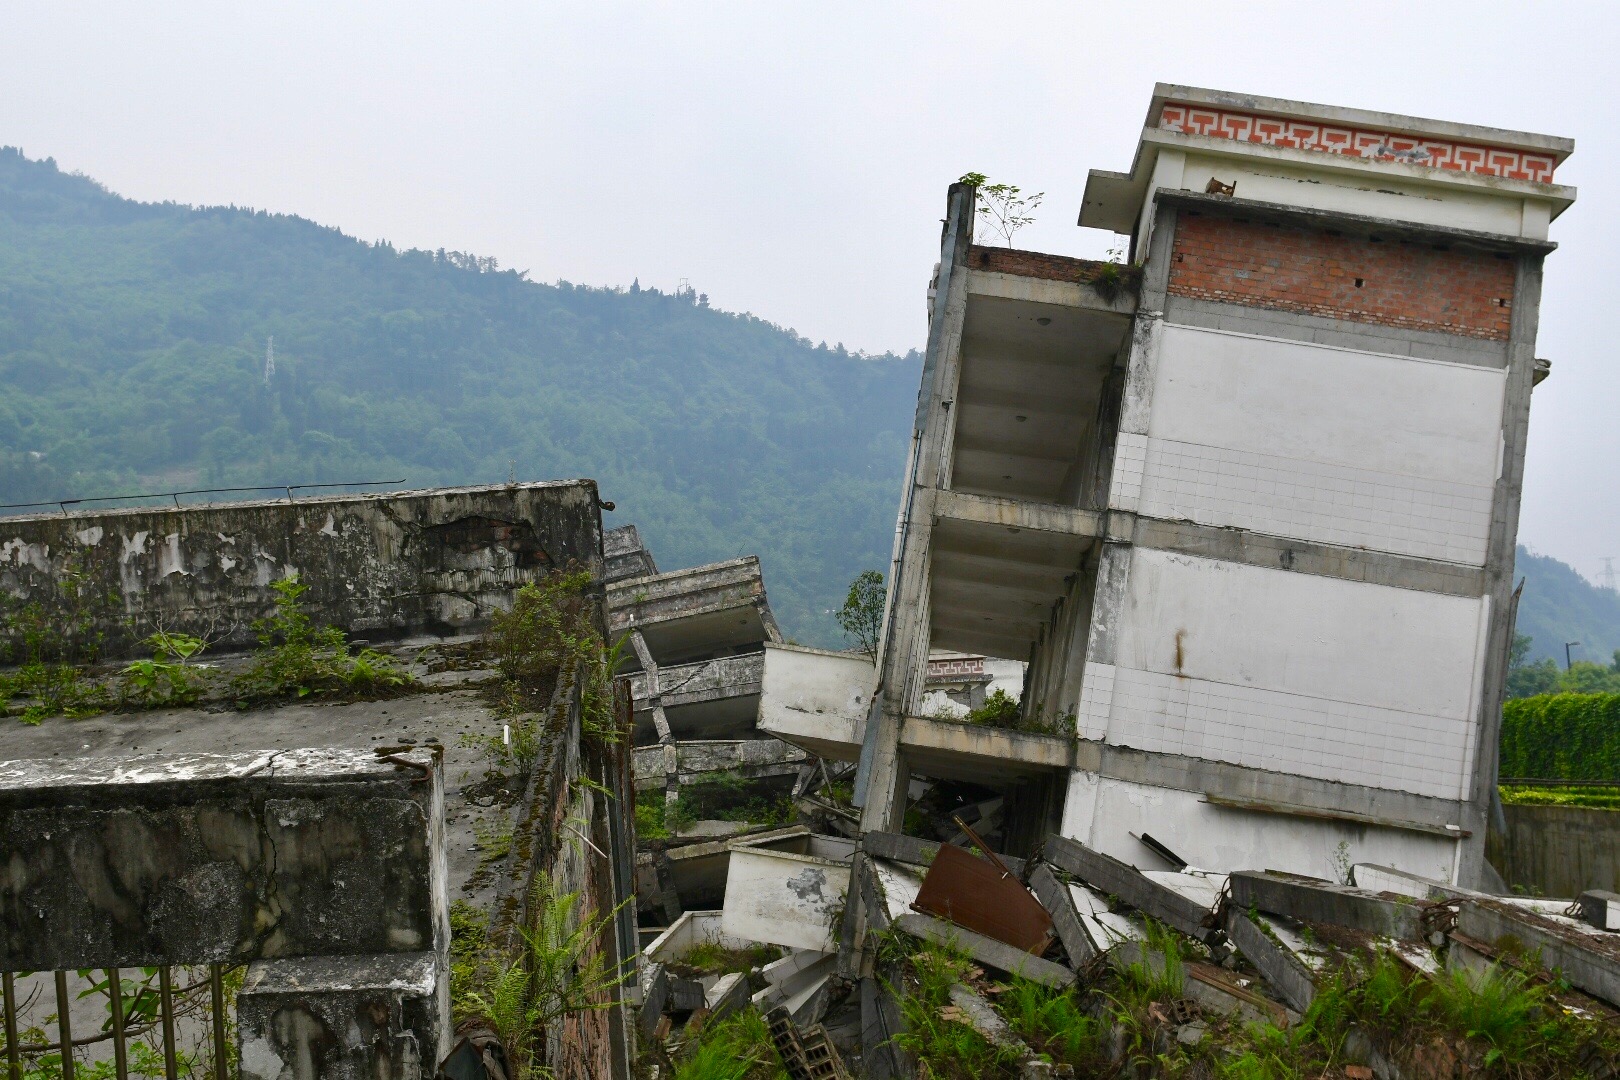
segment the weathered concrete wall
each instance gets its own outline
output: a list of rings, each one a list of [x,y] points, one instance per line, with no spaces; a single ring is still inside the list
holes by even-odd
[[[246,1080],[416,1080],[431,1075],[451,1047],[447,995],[439,956],[430,952],[366,957],[308,958],[259,962],[249,968],[237,1005],[241,1079]]]
[[[359,750],[313,749],[242,755],[0,762],[0,970],[44,970],[426,951],[447,947],[448,921],[443,845],[443,788],[435,757],[426,751],[400,752],[393,762]]]
[[[1572,898],[1587,890],[1620,891],[1620,811],[1568,806],[1504,804],[1507,832],[1490,832],[1486,854],[1509,886],[1546,896]]]
[[[478,488],[444,489],[199,507],[131,510],[0,520],[0,594],[61,608],[68,603],[61,586],[65,573],[82,574],[82,590],[110,656],[129,654],[139,640],[159,628],[217,639],[219,649],[253,644],[252,622],[272,610],[271,582],[295,576],[311,587],[304,597],[317,619],[367,639],[465,631],[508,605],[514,588],[574,562],[602,578],[601,527],[595,482],[585,480]],[[0,649],[15,644],[0,621]]]

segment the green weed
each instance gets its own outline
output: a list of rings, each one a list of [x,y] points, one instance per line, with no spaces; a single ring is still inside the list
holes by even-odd
[[[388,696],[410,687],[416,681],[391,658],[370,648],[352,654],[341,629],[316,625],[300,603],[300,598],[309,588],[291,577],[271,584],[275,594],[273,614],[254,623],[260,646],[249,669],[232,680],[231,691],[242,702],[299,698],[314,695],[360,698]]]
[[[756,1010],[750,1008],[703,1027],[694,1043],[689,1045],[673,1070],[674,1080],[785,1080],[787,1074],[770,1038],[768,1024]]]
[[[202,639],[189,635],[159,631],[141,642],[152,651],[152,658],[131,662],[121,672],[119,696],[121,703],[142,708],[180,706],[194,703],[201,697],[206,685],[206,677],[190,661],[204,651],[206,644]]]

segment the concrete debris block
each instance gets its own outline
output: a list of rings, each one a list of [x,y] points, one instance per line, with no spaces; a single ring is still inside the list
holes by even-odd
[[[895,922],[898,928],[916,937],[960,949],[986,967],[1054,987],[1065,987],[1075,984],[1076,974],[1068,968],[928,915],[912,912],[900,916]]]
[[[925,868],[931,866],[942,844],[900,834],[873,831],[864,834],[861,841],[862,849],[876,858],[891,860]],[[1013,874],[1022,877],[1025,867],[1024,860],[1010,855],[997,855]]]
[[[1415,971],[1428,975],[1434,975],[1440,972],[1441,966],[1429,948],[1423,943],[1387,939],[1382,944],[1395,956]]]
[[[1139,940],[1144,936],[1142,929],[1129,919],[1112,911],[1105,897],[1101,894],[1082,884],[1072,883],[1067,887],[1083,926],[1102,952],[1121,942]]]
[[[949,995],[953,1012],[941,1009],[940,1018],[966,1023],[994,1046],[1024,1055],[1032,1054],[1029,1046],[1016,1034],[989,1002],[965,985],[957,984],[950,988]]]
[[[784,984],[800,973],[826,960],[830,954],[812,950],[790,950],[782,957],[764,966],[761,970],[761,976],[768,984]]]
[[[928,870],[914,904],[917,910],[937,915],[965,928],[1009,944],[1035,955],[1044,954],[1054,935],[1053,920],[1041,903],[1006,869],[954,845],[941,846]]]
[[[909,865],[874,858],[867,860],[883,903],[883,909],[889,922],[910,910],[921,887],[923,875]]]
[[[1184,961],[1184,995],[1209,1010],[1220,1013],[1241,1015],[1247,1021],[1268,1023],[1279,1028],[1286,1028],[1298,1018],[1278,1003],[1239,983],[1223,969],[1202,962]]]
[[[249,967],[236,1003],[241,1077],[245,1080],[414,1080],[431,1073],[450,1048],[448,977],[442,958],[433,953],[305,958],[256,962]]]
[[[739,847],[732,850],[721,925],[727,935],[743,940],[770,943],[788,948],[830,951],[835,947],[835,920],[841,917],[850,881],[850,865],[822,858],[761,848]]]
[[[670,975],[668,983],[668,995],[666,1001],[665,1012],[693,1012],[706,1007],[709,994],[708,990],[701,981]]]
[[[1527,951],[1539,954],[1542,966],[1549,971],[1557,970],[1576,988],[1620,1007],[1620,943],[1603,931],[1595,930],[1580,922],[1520,910],[1498,900],[1474,899],[1462,902],[1457,909],[1456,931],[1469,938],[1488,944],[1507,938],[1517,941]]]
[[[1392,898],[1345,886],[1286,875],[1256,872],[1237,872],[1229,877],[1230,903],[1243,910],[1254,908],[1311,923],[1329,923],[1383,936],[1406,940],[1422,940],[1428,932],[1422,921],[1425,905],[1404,897]]]
[[[1229,941],[1265,978],[1272,989],[1293,1009],[1302,1013],[1308,1009],[1315,996],[1316,982],[1313,972],[1270,928],[1250,917],[1243,909],[1230,905],[1225,912],[1224,924]]]
[[[1268,1023],[1278,1027],[1287,1027],[1294,1017],[1280,1004],[1239,984],[1226,971],[1209,964],[1184,960],[1181,964],[1182,974],[1180,994],[1206,1010],[1224,1015],[1237,1014],[1247,1021]],[[1106,953],[1110,965],[1121,971],[1136,965],[1146,966],[1155,977],[1163,977],[1167,969],[1165,955],[1143,942],[1123,942]]]
[[[1051,917],[1056,932],[1063,945],[1071,967],[1078,970],[1093,960],[1100,951],[1095,940],[1083,924],[1071,894],[1045,864],[1037,864],[1030,876],[1030,888]]]
[[[818,1021],[828,999],[828,983],[837,966],[837,955],[832,953],[815,953],[803,951],[769,965],[762,971],[768,985],[753,995],[753,1003],[763,1014],[779,1006],[785,1007],[796,1023],[803,1025]]]
[[[1051,864],[1080,879],[1099,891],[1117,897],[1130,906],[1186,935],[1213,945],[1218,945],[1223,935],[1218,927],[1205,924],[1213,922],[1211,909],[1156,881],[1124,863],[1067,837],[1056,835],[1048,838],[1043,846],[1042,857]]]
[[[712,987],[705,993],[704,1005],[709,1011],[709,1020],[713,1021],[748,1005],[750,997],[747,974],[742,972],[732,972],[720,976]]]
[[[1620,894],[1597,890],[1591,890],[1581,894],[1577,902],[1581,916],[1589,924],[1603,930],[1612,931],[1620,930]]]
[[[1178,1043],[1188,1046],[1195,1046],[1202,1041],[1208,1031],[1208,1025],[1201,1021],[1195,1021],[1182,1025],[1175,1029],[1175,1036]]]
[[[1441,882],[1387,866],[1359,863],[1352,866],[1350,876],[1351,882],[1356,888],[1373,893],[1391,893],[1423,900],[1443,898],[1448,895],[1450,887]],[[1449,890],[1437,894],[1436,889]]]
[[[1180,871],[1143,871],[1143,876],[1171,891],[1179,894],[1205,911],[1214,911],[1225,889],[1226,875],[1184,870]]]
[[[643,1037],[650,1039],[669,1002],[671,977],[665,964],[656,962],[644,965],[639,981],[641,1001],[637,1017],[637,1025]]]

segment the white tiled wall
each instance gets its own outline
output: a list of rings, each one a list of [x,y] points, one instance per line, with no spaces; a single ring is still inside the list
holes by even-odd
[[[1263,533],[1473,565],[1485,563],[1494,487],[1384,472],[1352,466],[1156,438],[1147,442],[1139,489],[1138,511],[1150,516],[1256,530]]]
[[[1149,443],[1147,436],[1122,432],[1117,435],[1114,462],[1110,481],[1109,508],[1128,511],[1137,511],[1143,483],[1144,469]]]
[[[1077,719],[1080,737],[1143,750],[1217,760],[1253,768],[1446,798],[1462,798],[1472,763],[1488,606],[1482,598],[1456,597],[1136,547],[1105,646],[1085,667]]]
[[[1464,764],[1475,724],[1466,719],[1437,717],[1272,690],[1129,669],[1118,669],[1113,684],[1108,742],[1147,751],[1178,754],[1285,773],[1453,799],[1462,797]]]
[[[1471,565],[1483,565],[1500,450],[1504,371],[1487,367],[1418,359],[1195,327],[1165,326],[1160,336],[1146,435],[1119,435],[1109,506],[1154,516]]]

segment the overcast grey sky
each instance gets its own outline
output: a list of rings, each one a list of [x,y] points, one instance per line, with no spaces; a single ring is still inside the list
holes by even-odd
[[[1619,318],[1616,207],[1620,192],[1616,25],[1611,4],[1373,3],[1342,4],[914,2],[464,3],[89,3],[0,1],[0,141],[90,175],[131,198],[244,205],[303,215],[367,239],[473,251],[548,280],[672,287],[684,277],[723,308],[750,311],[812,337],[871,351],[920,347],[925,335],[924,293],[948,182],[969,169],[1048,194],[1037,224],[1019,236],[1020,246],[1067,254],[1101,254],[1113,238],[1074,227],[1087,169],[1127,167],[1157,79],[1572,136],[1578,148],[1558,178],[1580,188],[1580,201],[1554,225],[1539,350],[1555,367],[1535,397],[1521,539],[1595,577],[1604,555],[1620,556],[1620,378],[1606,325]]]

